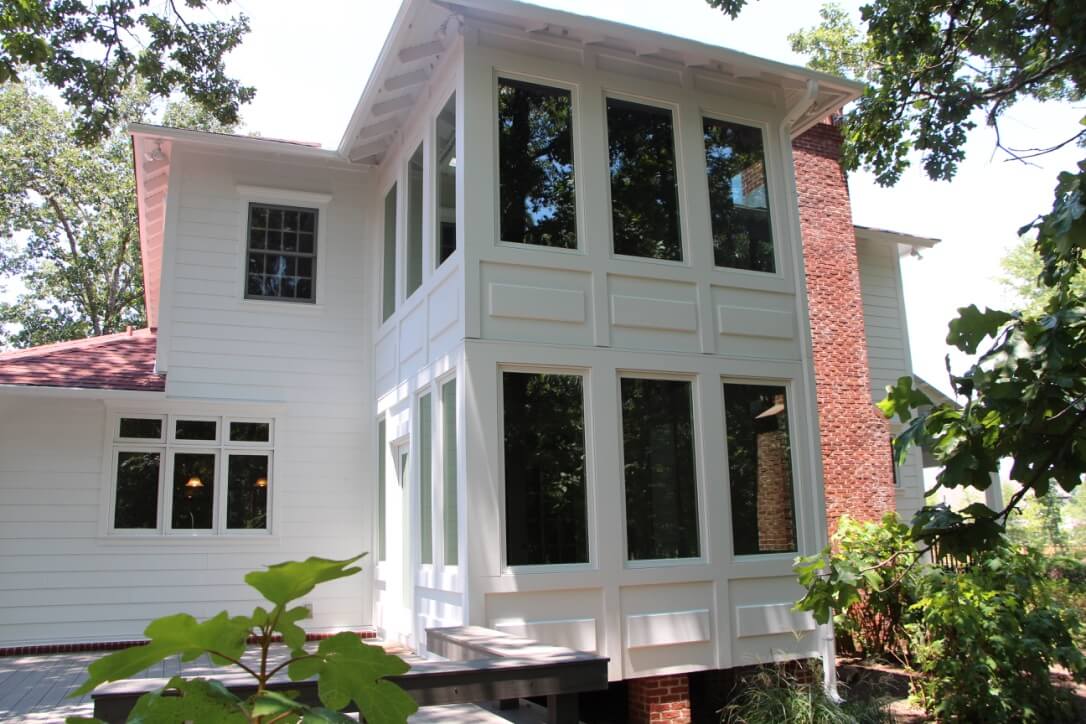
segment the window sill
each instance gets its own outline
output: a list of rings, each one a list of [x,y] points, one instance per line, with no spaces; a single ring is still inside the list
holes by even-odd
[[[247,534],[241,533],[213,534],[214,533],[200,534],[168,533],[150,532],[145,534],[133,533],[112,532],[99,536],[98,541],[103,544],[120,546],[137,544],[141,546],[147,545],[158,546],[178,544],[191,546],[201,544],[214,545],[219,543],[256,545],[279,544],[279,537],[272,533],[267,532]]]

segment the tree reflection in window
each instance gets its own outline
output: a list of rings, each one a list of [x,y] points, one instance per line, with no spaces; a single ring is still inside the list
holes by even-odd
[[[719,266],[767,272],[775,271],[773,243],[768,202],[764,147],[761,131],[756,128],[704,117],[703,124],[715,264]]]
[[[114,529],[157,529],[159,477],[161,453],[155,452],[122,452],[117,454],[117,477],[114,520]]]
[[[227,522],[227,529],[265,529],[267,525],[268,471],[268,455],[243,455],[231,454],[228,459]]]
[[[499,169],[500,189],[500,234],[503,241],[563,248],[577,248],[572,129],[572,100],[570,91],[502,78],[498,82]]]
[[[588,562],[585,461],[584,410],[581,376],[570,375],[505,372],[503,378],[507,561],[509,565],[560,564]]]
[[[215,484],[215,455],[200,453],[175,453],[174,458],[173,493],[171,527],[175,529],[213,529],[213,504]]]
[[[667,260],[682,261],[682,249],[672,114],[670,110],[616,99],[607,98],[607,130],[608,134],[614,252],[618,254]]]

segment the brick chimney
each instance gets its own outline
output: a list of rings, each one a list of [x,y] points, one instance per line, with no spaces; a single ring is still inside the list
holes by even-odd
[[[793,141],[793,149],[811,326],[824,477],[827,519],[831,535],[843,513],[858,519],[875,519],[896,507],[891,456],[889,452],[890,426],[872,404],[857,252],[846,176],[840,165],[841,135],[829,121],[814,126]]]

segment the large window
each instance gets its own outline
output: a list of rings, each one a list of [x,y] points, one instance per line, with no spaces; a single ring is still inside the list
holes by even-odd
[[[456,202],[457,198],[456,177],[457,166],[456,145],[457,138],[456,115],[456,98],[455,93],[446,103],[436,120],[436,173],[437,261],[438,266],[456,250]]]
[[[575,375],[504,372],[502,381],[504,426],[506,557],[508,565],[570,564],[588,562],[585,454],[585,426],[582,378]]]
[[[443,552],[444,564],[450,566],[458,565],[458,526],[457,427],[456,379],[441,384],[442,446],[443,486],[442,494],[444,539]]]
[[[247,276],[245,297],[256,299],[271,299],[304,302],[313,302],[315,298],[315,268],[318,213],[316,209],[251,203],[249,209],[247,240]]]
[[[500,234],[503,241],[571,249],[577,247],[572,120],[572,99],[570,91],[527,82],[501,78],[498,82],[498,109],[500,204]]]
[[[773,243],[768,202],[764,146],[761,131],[756,128],[705,117],[703,124],[715,264],[719,266],[767,272],[775,271]]]
[[[212,417],[131,415],[116,418],[112,454],[114,475],[112,529],[118,532],[173,532],[232,533],[269,530],[269,496],[272,461],[272,426],[270,421],[246,420]]]
[[[418,408],[419,442],[419,511],[420,557],[420,564],[433,564],[433,533],[432,442],[432,399],[429,393],[419,398]]]
[[[625,486],[627,551],[628,560],[674,559],[699,557],[699,544],[692,391],[691,382],[654,379],[622,378],[621,385],[624,478]]]
[[[406,266],[406,287],[405,296],[409,296],[422,285],[423,267],[423,147],[421,143],[408,161],[407,176]]]
[[[386,521],[387,511],[387,444],[386,421],[383,417],[378,422],[377,474],[377,562],[384,562],[387,558],[387,525]]]
[[[613,249],[616,254],[676,261],[682,261],[682,246],[672,113],[669,109],[609,98],[606,103],[612,214]]]
[[[791,449],[785,388],[780,386],[741,384],[724,384],[723,388],[730,484],[734,548],[737,555],[796,551],[796,538]]]
[[[386,195],[384,203],[384,231],[382,293],[382,321],[386,321],[395,313],[396,303],[396,269],[397,225],[396,221],[397,209],[397,187],[394,183]]]

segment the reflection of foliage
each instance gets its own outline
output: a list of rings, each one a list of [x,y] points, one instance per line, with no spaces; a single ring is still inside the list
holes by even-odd
[[[621,383],[625,494],[627,519],[628,555],[631,560],[686,558],[699,556],[698,525],[694,455],[691,383],[680,381],[624,378]]]
[[[227,529],[263,529],[267,527],[268,459],[267,455],[244,455],[232,454],[229,458],[227,501]],[[257,483],[263,480],[263,486]]]
[[[703,125],[709,188],[715,264],[719,266],[770,272],[774,271],[773,245],[766,188],[766,177],[762,136],[759,129],[705,117]]]
[[[512,565],[587,562],[584,420],[582,380],[579,376],[505,372],[503,378],[506,479],[506,506],[508,563]]]
[[[572,134],[572,104],[570,91],[502,78],[498,87],[498,107],[501,240],[565,248],[577,247]]]
[[[117,484],[114,523],[116,529],[152,529],[157,527],[159,471],[161,454],[157,452],[119,452],[117,462]]]
[[[681,261],[682,255],[672,119],[671,110],[607,98],[607,114],[614,249],[617,254]]]
[[[172,527],[176,529],[209,529],[213,527],[213,512],[215,455],[208,453],[176,453],[174,457]],[[202,485],[195,487],[187,484],[194,479],[199,480]]]

